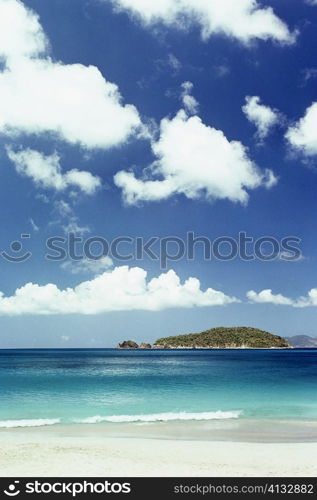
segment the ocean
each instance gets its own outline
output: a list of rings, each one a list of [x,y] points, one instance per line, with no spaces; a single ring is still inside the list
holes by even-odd
[[[317,421],[317,349],[267,350],[145,350],[131,351],[108,349],[82,350],[0,350],[0,428],[31,427],[65,424],[117,424],[131,422],[192,421],[260,419],[271,420]]]

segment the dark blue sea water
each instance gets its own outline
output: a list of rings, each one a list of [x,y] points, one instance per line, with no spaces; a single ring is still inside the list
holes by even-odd
[[[198,420],[239,418],[309,420],[317,420],[317,350],[199,350],[155,351],[122,351],[106,349],[102,350],[0,350],[0,427],[32,426],[59,423],[85,422],[89,423],[137,421]]]

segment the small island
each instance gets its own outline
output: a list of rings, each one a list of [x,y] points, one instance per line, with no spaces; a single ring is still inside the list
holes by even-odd
[[[226,348],[230,349],[237,348],[290,348],[292,347],[288,341],[282,337],[256,328],[248,327],[217,327],[198,333],[187,334],[167,337],[158,339],[153,345],[143,343],[139,345],[133,341],[125,341],[117,347],[125,349],[151,348],[156,349],[205,349]]]

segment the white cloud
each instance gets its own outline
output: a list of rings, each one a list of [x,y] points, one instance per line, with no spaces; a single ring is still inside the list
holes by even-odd
[[[170,67],[173,71],[174,73],[178,73],[182,67],[182,63],[179,60],[174,54],[170,53],[169,53],[167,58],[167,62]]]
[[[19,62],[0,74],[0,131],[14,137],[17,133],[38,134],[49,132],[56,134],[62,139],[73,144],[77,143],[86,148],[109,148],[117,145],[127,140],[140,124],[139,116],[134,106],[121,104],[121,98],[117,86],[106,81],[96,67],[86,67],[80,64],[66,65],[59,63],[54,63],[49,60],[27,60]]]
[[[311,68],[306,68],[301,72],[302,74],[302,84],[303,86],[307,84],[310,80],[315,80],[317,77],[317,68],[315,67],[309,67]],[[317,6],[317,3],[316,4]]]
[[[140,130],[141,124],[139,114],[133,105],[124,105],[118,87],[114,84],[107,81],[96,67],[77,64],[65,64],[53,61],[47,54],[47,41],[36,14],[27,8],[19,0],[0,0],[0,55],[4,58],[6,67],[0,74],[0,132],[13,136],[20,134],[34,134],[51,133],[72,144],[78,144],[85,148],[109,148],[125,142],[130,136]]]
[[[257,135],[260,140],[265,139],[273,127],[277,125],[281,118],[280,114],[277,110],[273,109],[266,105],[261,104],[261,100],[259,96],[246,96],[246,104],[242,108],[248,120],[256,126],[257,130]]]
[[[313,156],[317,154],[317,102],[314,102],[306,111],[304,117],[299,120],[296,124],[289,128],[286,134],[286,138],[294,149],[302,153],[307,156]]]
[[[61,217],[65,218],[70,217],[73,215],[73,209],[69,203],[64,200],[59,200],[54,203],[54,207],[55,209]]]
[[[54,203],[54,209],[58,215],[62,220],[59,219],[51,222],[51,224],[62,224],[62,229],[66,234],[71,233],[75,233],[78,235],[83,235],[87,233],[91,230],[89,226],[81,226],[79,223],[79,218],[75,215],[74,210],[70,204],[64,200],[59,200]]]
[[[290,299],[280,294],[273,294],[271,289],[266,289],[258,293],[252,290],[246,293],[249,300],[255,303],[270,303],[278,305],[293,305],[293,301]]]
[[[307,297],[301,297],[298,301],[299,307],[317,306],[317,288],[313,288],[308,292]]]
[[[45,204],[49,204],[50,200],[48,196],[45,194],[41,193],[37,193],[35,196],[35,199],[39,200],[43,203]]]
[[[60,158],[57,153],[47,156],[34,150],[28,149],[16,152],[9,148],[7,150],[8,156],[13,163],[17,172],[32,179],[35,185],[47,189],[52,189],[58,191],[63,191],[69,188],[77,188],[85,194],[90,195],[94,194],[101,185],[101,181],[99,177],[91,174],[90,172],[73,169],[63,173],[60,163]]]
[[[193,83],[191,82],[187,81],[183,83],[182,82],[181,89],[182,87],[181,97],[184,108],[188,114],[195,114],[197,113],[199,108],[199,104],[195,98],[191,95],[191,92],[193,88]]]
[[[62,228],[65,233],[65,234],[74,233],[77,235],[83,235],[90,232],[92,230],[91,229],[88,225],[84,226],[80,225],[79,220],[77,216],[73,215],[69,219],[66,223],[62,225]]]
[[[302,254],[297,255],[293,252],[295,251],[289,251],[283,250],[285,251],[281,251],[277,254],[277,258],[282,261],[287,262],[295,262],[293,261],[300,262],[306,260],[305,256]]]
[[[157,311],[172,308],[183,308],[221,306],[238,301],[234,297],[230,297],[221,292],[209,288],[205,291],[201,290],[199,279],[189,278],[183,284],[173,270],[147,281],[147,272],[139,267],[131,268],[123,266],[104,273],[89,281],[83,282],[74,288],[68,288],[61,290],[54,284],[41,285],[29,283],[18,289],[13,296],[5,297],[3,293],[0,294],[0,315],[21,315],[26,314],[41,315],[64,314],[80,314],[91,315],[114,311],[148,310]]]
[[[72,261],[70,260],[65,262],[60,266],[65,270],[69,271],[73,274],[87,273],[91,273],[97,275],[108,269],[112,267],[113,263],[112,259],[108,256],[104,256],[97,259],[92,259],[84,258],[78,261]]]
[[[0,56],[5,58],[14,59],[25,57],[37,57],[45,53],[48,49],[48,41],[39,22],[39,17],[32,11],[27,9],[22,2],[15,0],[1,0],[0,5]]]
[[[117,10],[127,11],[139,17],[145,25],[162,22],[169,26],[173,25],[183,29],[192,24],[200,25],[202,39],[208,39],[211,35],[220,33],[247,43],[254,39],[266,40],[271,39],[280,43],[289,44],[294,42],[295,35],[290,32],[286,24],[276,15],[271,7],[261,7],[256,0],[158,0],[154,1],[146,0],[103,0],[112,2]]]
[[[231,70],[230,66],[226,63],[222,63],[224,64],[214,65],[212,68],[213,73],[216,77],[221,78],[222,78],[230,74]]]
[[[34,232],[38,232],[40,229],[39,227],[35,222],[33,218],[30,218],[29,221],[32,228]]]
[[[292,299],[284,296],[280,294],[273,294],[271,289],[263,290],[258,293],[254,291],[248,291],[247,296],[251,302],[258,303],[268,303],[278,305],[286,305],[291,306],[296,308],[313,307],[317,307],[317,288],[310,290],[306,296],[300,297],[296,299]]]
[[[189,116],[182,109],[173,119],[165,118],[161,123],[159,140],[152,143],[152,150],[157,159],[150,167],[146,168],[142,179],[137,179],[133,172],[119,171],[114,178],[115,184],[122,189],[124,199],[127,204],[135,204],[141,201],[156,201],[165,199],[177,194],[183,194],[188,198],[227,199],[234,202],[246,203],[249,197],[248,191],[263,185],[269,188],[276,183],[276,179],[271,171],[261,172],[248,156],[246,148],[239,141],[229,141],[222,131],[205,125],[198,116]]]

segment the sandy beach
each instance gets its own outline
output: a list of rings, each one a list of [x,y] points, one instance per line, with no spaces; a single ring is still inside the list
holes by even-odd
[[[298,438],[297,442],[288,442],[282,440],[273,442],[257,442],[252,434],[245,436],[245,442],[241,441],[241,433],[237,434],[235,442],[222,440],[221,433],[217,435],[217,439],[193,439],[175,438],[175,434],[168,425],[165,429],[165,438],[160,439],[152,436],[159,431],[150,427],[140,432],[136,426],[121,427],[117,437],[104,426],[72,425],[24,429],[2,429],[0,433],[1,450],[0,455],[0,468],[2,476],[73,476],[77,477],[90,476],[110,476],[114,477],[143,476],[218,476],[222,477],[231,476],[241,477],[262,476],[316,476],[317,468],[315,458],[317,454],[317,441],[308,442],[308,438]]]

